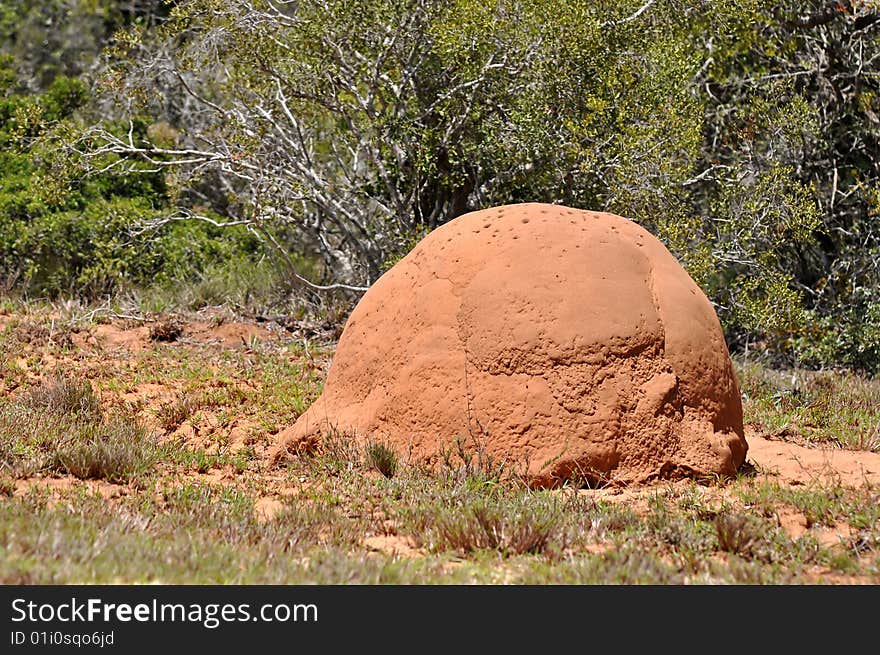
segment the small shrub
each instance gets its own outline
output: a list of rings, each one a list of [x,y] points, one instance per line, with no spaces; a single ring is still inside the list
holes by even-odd
[[[658,497],[652,503],[652,510],[645,523],[654,539],[658,539],[663,543],[673,547],[679,552],[694,553],[703,553],[712,551],[715,544],[714,531],[711,524],[700,520],[694,520],[693,515],[700,511],[687,514],[675,511],[666,504],[672,500],[667,497]]]
[[[68,473],[80,478],[99,478],[114,482],[128,482],[149,470],[158,459],[158,448],[152,436],[134,415],[116,412],[104,412],[90,382],[63,378],[57,378],[25,394],[15,401],[0,407],[0,464],[15,477],[23,477],[44,470]]]
[[[253,446],[247,446],[237,451],[231,459],[231,463],[237,473],[244,473],[248,468],[250,461],[256,458],[255,450]]]
[[[456,478],[491,481],[499,481],[507,477],[506,463],[497,461],[491,454],[487,452],[484,439],[471,435],[469,440],[462,437],[457,437],[454,448],[450,447],[441,452],[442,462],[442,473]]]
[[[177,400],[162,404],[157,411],[157,420],[161,428],[166,432],[171,432],[175,430],[196,411],[201,408],[201,403],[189,396],[185,396]]]
[[[181,322],[175,318],[171,317],[167,317],[157,321],[150,327],[149,334],[150,340],[155,341],[172,342],[177,340],[183,333],[183,326]]]
[[[100,420],[101,414],[100,402],[88,380],[82,381],[63,378],[56,378],[46,384],[31,391],[25,401],[27,407],[43,412],[60,416],[75,416],[85,420]]]
[[[324,434],[320,440],[310,440],[298,445],[296,449],[296,454],[302,457],[297,460],[310,468],[332,474],[336,474],[352,470],[363,462],[362,451],[353,435],[332,428]]]
[[[863,450],[875,453],[880,453],[880,421],[877,421],[871,426],[855,434],[851,443],[852,447],[857,450]]]
[[[192,449],[179,444],[179,448],[172,449],[174,460],[188,469],[192,469],[199,473],[205,474],[211,469],[219,465],[222,461],[222,457],[217,454],[209,454],[203,449]]]
[[[719,548],[723,551],[751,558],[753,549],[760,536],[756,531],[753,524],[746,515],[725,513],[717,516],[714,522],[717,534]]]
[[[562,525],[561,516],[555,504],[535,498],[508,498],[502,494],[496,497],[474,499],[457,508],[434,507],[420,513],[415,522],[413,535],[421,545],[427,545],[436,551],[452,550],[467,553],[482,550],[494,550],[505,556],[529,553],[534,554],[545,552],[556,538],[562,535]]]
[[[146,428],[130,417],[116,415],[101,424],[84,426],[57,447],[49,459],[49,469],[69,473],[81,479],[91,478],[124,483],[137,478],[148,471],[158,460],[158,447]]]
[[[39,470],[41,463],[41,457],[39,445],[29,432],[28,428],[36,427],[36,421],[31,410],[26,410],[16,403],[0,407],[0,470],[10,473],[14,477],[20,477],[29,475]],[[40,430],[39,439],[44,435],[50,438],[54,436],[51,430]]]
[[[39,347],[45,345],[48,341],[50,336],[50,332],[49,328],[42,324],[29,321],[21,321],[13,324],[11,328],[11,335],[18,343],[34,345]]]

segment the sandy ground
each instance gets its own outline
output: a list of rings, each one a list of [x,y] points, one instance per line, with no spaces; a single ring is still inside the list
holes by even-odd
[[[841,484],[847,486],[859,486],[870,483],[875,485],[880,483],[880,454],[863,451],[851,451],[838,448],[816,447],[806,447],[777,439],[771,439],[760,436],[752,429],[747,428],[746,436],[749,447],[747,461],[755,466],[759,476],[765,476],[776,480],[782,484],[796,485],[825,484]]]

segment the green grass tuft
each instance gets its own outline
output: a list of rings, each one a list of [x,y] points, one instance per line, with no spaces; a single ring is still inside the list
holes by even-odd
[[[37,412],[49,413],[58,416],[68,416],[81,420],[101,420],[101,406],[98,398],[88,380],[82,381],[74,379],[60,378],[53,378],[45,384],[30,391],[24,401],[25,406]]]
[[[130,417],[122,415],[113,415],[101,423],[85,425],[58,445],[47,459],[47,467],[51,470],[72,475],[81,479],[102,479],[110,482],[123,483],[140,478],[158,462],[159,452],[155,441],[145,427]]]
[[[114,482],[129,482],[147,473],[158,462],[159,450],[153,435],[136,417],[120,410],[105,413],[89,382],[60,378],[27,392],[19,400],[0,406],[0,465],[16,477],[25,477],[41,471],[71,474],[79,478],[96,478]]]
[[[773,370],[755,362],[735,362],[741,387],[746,421],[772,433],[802,437],[808,441],[827,441],[848,449],[880,452],[880,379],[873,379],[851,372],[792,370]]]
[[[392,478],[397,470],[398,464],[397,456],[395,452],[384,444],[376,442],[371,442],[366,445],[365,450],[368,464],[387,478]]]

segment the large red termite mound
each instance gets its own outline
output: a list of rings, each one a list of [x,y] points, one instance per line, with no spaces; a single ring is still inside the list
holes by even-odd
[[[528,203],[498,207],[466,214],[433,231],[365,293],[344,327],[321,397],[293,425],[279,435],[276,458],[317,446],[330,433],[347,433],[360,442],[383,442],[404,456],[429,463],[465,444],[525,475],[535,486],[555,486],[569,479],[631,483],[666,477],[732,475],[746,456],[740,392],[719,322],[709,300],[660,241],[635,223],[616,215],[571,209],[564,206]]]

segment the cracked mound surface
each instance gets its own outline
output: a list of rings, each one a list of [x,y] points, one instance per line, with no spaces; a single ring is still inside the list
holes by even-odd
[[[734,473],[746,458],[740,393],[718,319],[708,299],[663,245],[644,229],[622,217],[542,204],[519,204],[468,213],[433,231],[367,291],[345,324],[321,397],[292,426],[280,434],[275,457],[315,447],[330,432],[352,434],[360,442],[379,441],[416,460],[436,462],[460,440],[525,475],[534,486],[554,486],[573,477],[588,481],[640,482],[658,478]]]

